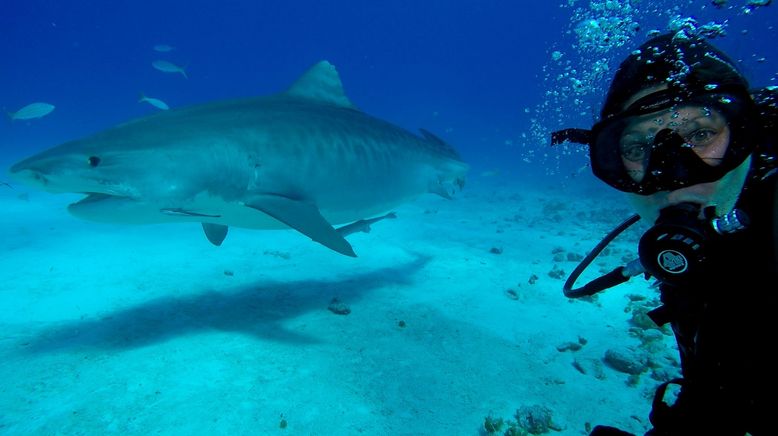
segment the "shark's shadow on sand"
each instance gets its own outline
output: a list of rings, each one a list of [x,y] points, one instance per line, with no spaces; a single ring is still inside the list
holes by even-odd
[[[426,256],[418,256],[413,260],[403,265],[350,276],[336,280],[311,280],[279,283],[273,282],[240,288],[234,291],[209,291],[186,297],[162,297],[128,308],[105,314],[98,319],[74,321],[43,329],[22,344],[23,350],[30,353],[42,353],[84,348],[117,349],[130,349],[149,345],[200,332],[227,331],[251,335],[267,340],[301,344],[319,342],[316,338],[290,331],[282,326],[283,321],[294,318],[311,311],[325,309],[332,298],[336,297],[347,303],[357,301],[372,290],[385,286],[411,283],[413,275],[424,267],[431,259]]]

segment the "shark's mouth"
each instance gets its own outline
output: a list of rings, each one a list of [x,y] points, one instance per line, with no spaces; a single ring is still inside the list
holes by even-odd
[[[111,211],[114,213],[120,213],[128,208],[138,209],[142,204],[139,200],[129,196],[117,195],[104,193],[90,192],[83,192],[85,197],[69,205],[68,208],[71,212],[78,211],[82,211],[86,213],[90,211],[103,211],[100,213],[105,213],[105,211]]]
[[[201,211],[186,209],[173,205],[146,201],[142,198],[104,193],[84,192],[84,198],[68,206],[68,212],[80,218],[99,222],[112,223],[139,224],[152,224],[179,221],[206,221],[221,218],[220,214],[205,213]]]
[[[112,199],[120,199],[129,200],[129,197],[120,196],[102,193],[95,193],[88,192],[84,193],[86,196],[80,200],[70,205],[73,206],[84,205],[88,204],[107,200]]]
[[[70,213],[79,218],[97,222],[110,223],[141,224],[158,223],[160,214],[157,209],[132,197],[102,193],[84,192],[85,197],[78,201],[70,204],[67,208]]]

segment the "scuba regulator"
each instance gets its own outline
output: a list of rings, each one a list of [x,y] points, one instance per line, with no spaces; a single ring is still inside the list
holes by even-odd
[[[728,235],[739,231],[749,226],[749,220],[746,214],[737,208],[722,217],[714,217],[715,208],[711,206],[701,211],[700,205],[688,202],[675,205],[662,209],[656,222],[641,238],[638,247],[639,258],[604,275],[579,288],[573,289],[575,282],[580,275],[612,240],[641,218],[634,214],[611,231],[579,264],[568,278],[563,288],[565,296],[572,298],[588,296],[625,282],[631,277],[641,274],[655,277],[663,283],[678,284],[686,284],[694,280],[702,273],[712,246]]]
[[[711,206],[702,211],[705,219],[699,219],[700,207],[692,203],[682,203],[661,210],[655,225],[648,230],[640,239],[638,252],[641,263],[648,273],[663,282],[676,283],[687,283],[695,279],[701,272],[707,258],[710,244],[715,244],[722,236],[739,231],[749,225],[748,217],[741,211],[737,209],[722,217],[714,217],[715,208]]]

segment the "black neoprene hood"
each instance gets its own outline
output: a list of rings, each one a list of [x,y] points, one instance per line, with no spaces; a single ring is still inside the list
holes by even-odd
[[[625,59],[618,68],[612,81],[601,112],[602,121],[625,110],[625,104],[638,92],[664,83],[672,90],[693,92],[714,87],[740,88],[746,93],[749,88],[748,82],[738,70],[731,59],[707,41],[680,32],[657,36],[647,41]]]

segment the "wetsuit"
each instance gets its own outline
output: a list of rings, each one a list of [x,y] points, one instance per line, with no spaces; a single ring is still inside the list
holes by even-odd
[[[745,230],[727,237],[712,247],[704,278],[692,286],[680,287],[664,284],[660,287],[663,306],[653,314],[659,323],[669,322],[675,334],[680,353],[683,378],[679,382],[681,391],[675,404],[669,408],[661,399],[664,388],[659,388],[651,415],[653,429],[650,435],[743,435],[747,432],[755,436],[778,434],[778,395],[777,387],[778,360],[772,357],[778,344],[778,177],[776,173],[776,146],[778,131],[775,125],[775,92],[765,92],[755,97],[764,109],[765,129],[760,140],[762,144],[755,154],[750,175],[735,207],[747,213],[751,223]]]
[[[682,386],[677,401],[671,406],[673,398],[662,399],[667,383],[658,389],[650,417],[654,427],[647,435],[699,435],[724,436],[749,434],[757,436],[778,434],[778,358],[771,357],[778,347],[778,175],[776,168],[777,116],[765,117],[765,129],[759,141],[763,144],[754,155],[749,177],[736,205],[749,216],[751,223],[745,230],[728,236],[710,248],[703,279],[690,286],[681,287],[665,284],[660,285],[662,306],[650,313],[657,324],[670,324],[676,337],[681,359],[682,378],[671,382]],[[597,426],[591,435],[620,435],[629,434],[613,428]],[[772,91],[774,110],[777,99]]]
[[[744,211],[751,219],[750,227],[740,233],[725,238],[710,254],[704,280],[692,286],[681,288],[665,284],[660,287],[662,305],[654,314],[658,323],[669,322],[673,328],[680,352],[682,372],[681,393],[672,408],[659,401],[662,389],[654,404],[650,420],[655,428],[650,435],[743,435],[747,432],[755,436],[778,434],[778,404],[777,379],[778,359],[772,357],[778,344],[778,276],[776,269],[777,180],[778,175],[774,173],[765,179],[752,179],[743,191],[736,207]]]

